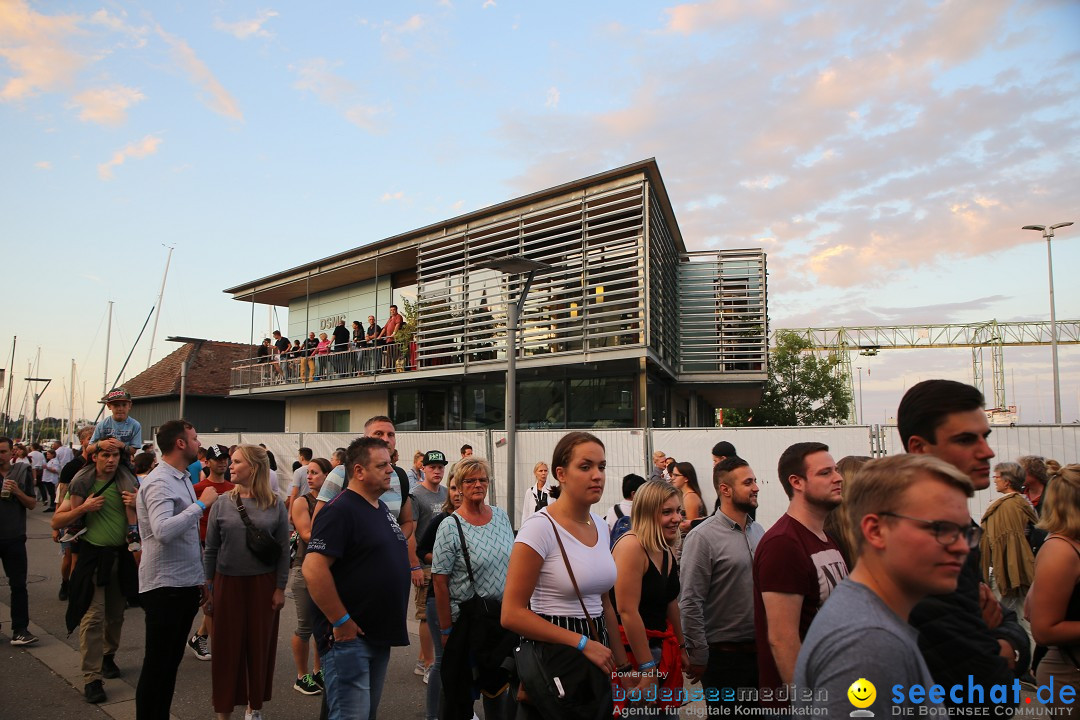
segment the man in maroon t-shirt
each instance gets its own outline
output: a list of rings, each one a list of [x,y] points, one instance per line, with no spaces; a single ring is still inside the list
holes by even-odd
[[[816,613],[839,582],[848,575],[848,568],[836,544],[823,531],[826,515],[841,502],[842,478],[825,444],[814,441],[794,444],[783,452],[778,464],[779,479],[790,500],[788,511],[764,534],[755,551],[753,569],[756,644],[757,648],[761,706],[784,707],[791,701],[790,693],[777,692],[777,688],[793,682],[795,664],[802,642]]]
[[[229,458],[229,449],[223,445],[215,444],[205,448],[206,466],[209,470],[209,475],[198,482],[193,487],[196,497],[201,497],[201,493],[208,487],[213,487],[220,497],[236,486],[224,478]],[[202,621],[197,631],[188,641],[189,648],[198,660],[211,660],[211,655],[208,648],[208,638],[212,630],[212,618],[204,613]],[[203,511],[199,523],[200,544],[205,544],[209,511],[209,507]]]

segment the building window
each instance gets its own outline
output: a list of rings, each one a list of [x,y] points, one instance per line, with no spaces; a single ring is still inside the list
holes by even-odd
[[[418,409],[418,394],[415,389],[397,390],[389,392],[388,413],[397,430],[419,430]]]
[[[318,432],[349,432],[350,428],[350,410],[333,410],[331,411],[318,411]]]
[[[503,429],[505,425],[505,385],[501,383],[478,383],[465,385],[462,401],[463,411],[461,422],[461,428],[466,430],[487,429]]]
[[[634,427],[634,398],[633,382],[632,378],[590,378],[588,379],[570,379],[569,384],[569,415],[565,426],[569,428],[615,428]]]
[[[518,410],[517,427],[533,429],[554,428],[566,428],[565,395],[565,380],[558,380],[531,380],[518,382]]]

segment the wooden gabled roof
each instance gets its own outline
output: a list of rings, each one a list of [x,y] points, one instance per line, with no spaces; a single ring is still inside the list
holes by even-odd
[[[230,388],[230,370],[235,361],[253,357],[257,349],[250,344],[215,341],[188,342],[143,372],[127,381],[124,386],[134,399],[158,397],[179,396],[182,364],[191,357],[187,373],[186,394],[190,396],[228,396]]]

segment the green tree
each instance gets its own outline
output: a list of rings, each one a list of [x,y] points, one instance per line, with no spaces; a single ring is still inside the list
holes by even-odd
[[[769,373],[760,404],[752,409],[725,409],[723,413],[724,426],[785,426],[841,424],[847,421],[851,400],[846,379],[836,372],[839,359],[833,355],[823,359],[811,352],[809,341],[795,333],[779,331],[771,351]]]

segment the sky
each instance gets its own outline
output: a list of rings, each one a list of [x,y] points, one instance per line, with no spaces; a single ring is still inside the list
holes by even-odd
[[[77,415],[93,414],[105,380],[107,305],[113,301],[109,386],[157,299],[170,246],[173,250],[151,355],[151,326],[133,352],[128,378],[174,349],[168,335],[248,342],[252,309],[222,293],[222,289],[515,197],[655,156],[689,249],[763,247],[768,254],[771,328],[1048,320],[1047,242],[1021,226],[1080,220],[1080,3],[1054,0],[900,0],[895,2],[759,0],[688,3],[435,0],[424,2],[0,2],[0,242],[7,260],[7,300],[0,338],[0,366],[7,367],[16,335],[12,414],[27,406],[27,372],[53,380],[39,402],[38,415],[66,415],[74,360]],[[971,381],[971,352],[959,350],[885,351],[860,359],[865,420],[886,422],[907,387],[931,376]],[[1005,348],[1006,400],[1019,405],[1022,423],[1053,421],[1049,348]],[[1059,230],[1053,244],[1057,319],[1080,320],[1080,224]],[[1080,418],[1080,346],[1060,347],[1063,420]],[[269,312],[258,309],[255,334],[266,334]]]

